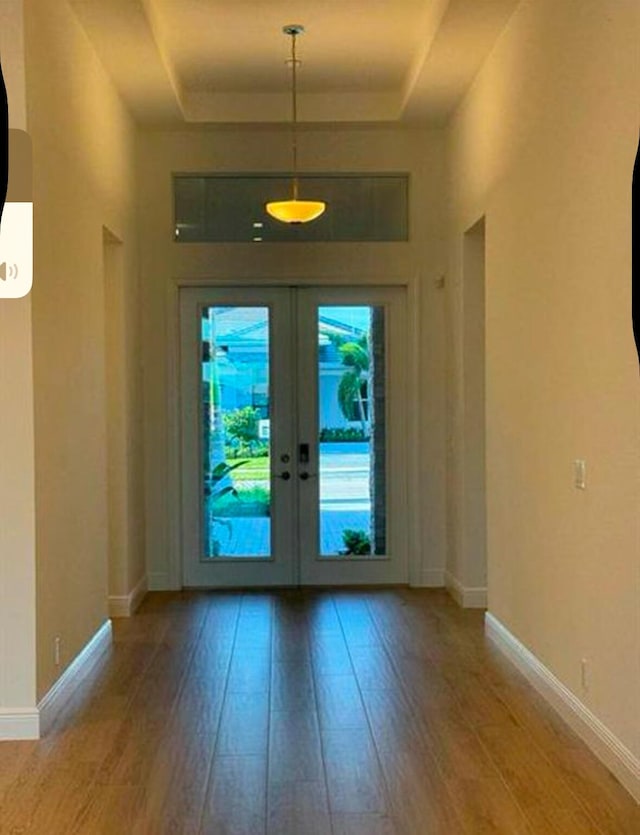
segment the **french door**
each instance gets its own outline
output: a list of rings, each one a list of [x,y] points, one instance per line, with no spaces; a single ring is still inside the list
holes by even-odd
[[[181,454],[181,511],[183,584],[188,587],[371,584],[407,582],[406,349],[405,302],[403,288],[367,288],[211,287],[182,289],[180,298]]]

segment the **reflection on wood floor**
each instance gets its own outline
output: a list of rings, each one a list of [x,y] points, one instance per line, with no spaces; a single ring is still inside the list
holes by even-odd
[[[485,833],[556,835],[639,835],[640,808],[523,679],[484,639],[482,613],[460,610],[443,591],[397,590],[159,593],[149,595],[137,616],[114,622],[114,647],[87,675],[49,735],[38,743],[0,743],[0,833],[51,835],[118,833],[240,835],[478,835]]]

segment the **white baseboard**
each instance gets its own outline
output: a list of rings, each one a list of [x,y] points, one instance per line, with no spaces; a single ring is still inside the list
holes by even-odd
[[[459,605],[464,608],[487,608],[487,587],[464,587],[457,578],[447,571],[444,577],[445,584],[450,594]]]
[[[421,573],[418,583],[412,583],[412,587],[416,587],[435,588],[444,586],[444,571],[441,569],[424,569]]]
[[[111,645],[112,637],[112,628],[111,623],[108,619],[98,630],[50,689],[40,702],[37,709],[40,719],[40,735],[45,735],[53,723],[57,714],[72,691],[76,688],[78,680],[98,659]]]
[[[38,709],[35,707],[30,708],[22,708],[0,709],[0,741],[5,741],[28,740],[38,739],[40,735],[40,718]]]
[[[626,788],[640,804],[640,760],[532,653],[494,616],[487,611],[485,618],[485,631],[487,636],[516,665],[535,688],[552,706]]]
[[[109,596],[108,601],[108,606],[109,616],[113,618],[128,617],[132,616],[141,604],[148,591],[147,578],[145,574],[128,595],[116,596]]]

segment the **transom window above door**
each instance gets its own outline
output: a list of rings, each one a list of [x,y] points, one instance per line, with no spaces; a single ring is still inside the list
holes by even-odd
[[[174,240],[179,243],[249,242],[257,244],[268,242],[408,241],[408,174],[355,174],[351,175],[305,174],[298,177],[301,194],[308,200],[324,200],[327,204],[326,212],[312,223],[296,225],[279,223],[266,213],[265,204],[270,201],[288,199],[291,189],[291,176],[282,174],[233,174],[223,175],[179,174],[174,176]]]

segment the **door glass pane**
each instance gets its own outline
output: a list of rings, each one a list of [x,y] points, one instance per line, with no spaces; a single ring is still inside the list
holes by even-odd
[[[385,438],[385,320],[383,307],[360,305],[346,306],[326,305],[318,308],[318,365],[320,517],[320,556],[363,557],[386,554]]]
[[[201,326],[202,452],[203,559],[257,557],[268,557],[271,551],[269,329],[269,307],[212,306],[203,308]]]

